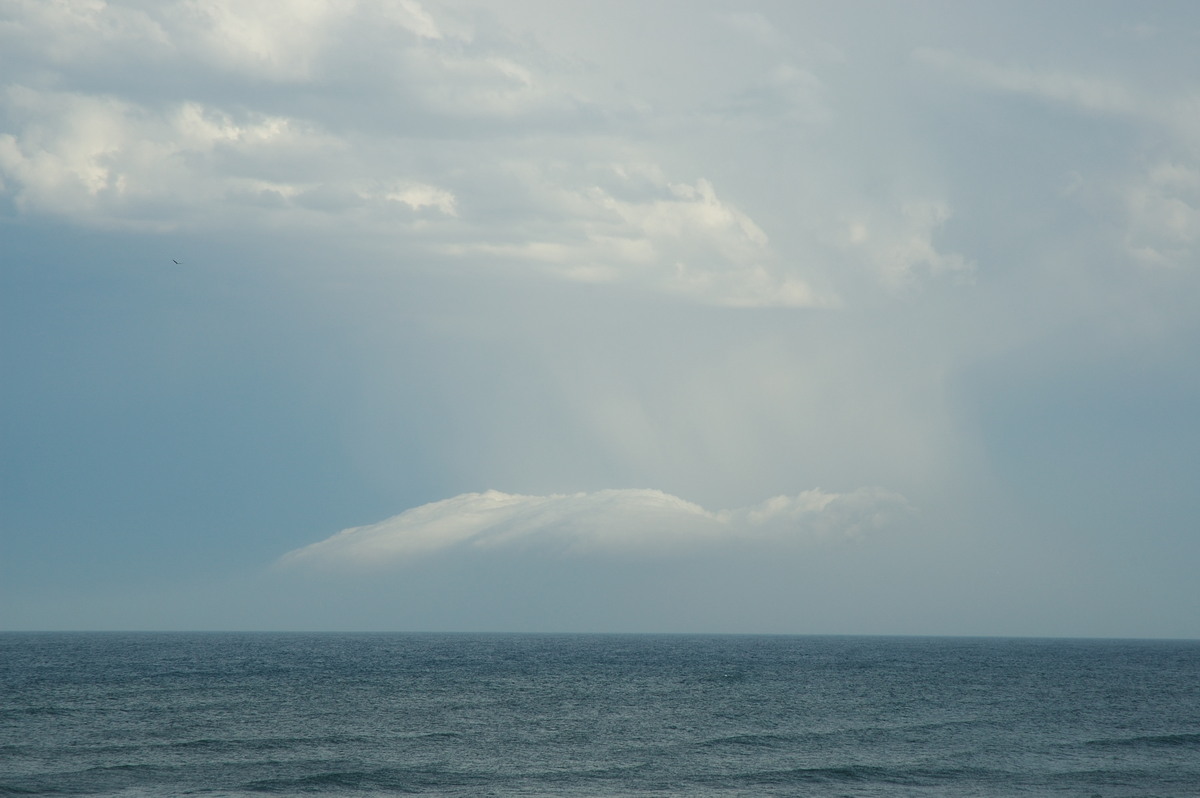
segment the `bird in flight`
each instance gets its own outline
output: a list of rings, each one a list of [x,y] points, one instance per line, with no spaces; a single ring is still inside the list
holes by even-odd
[[[181,265],[179,261],[174,259],[173,258],[172,262],[177,265]]]

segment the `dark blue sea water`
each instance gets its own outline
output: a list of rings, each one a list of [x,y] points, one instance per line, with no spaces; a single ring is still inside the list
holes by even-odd
[[[294,795],[593,796],[1200,796],[1200,642],[1070,641],[931,638],[333,634],[12,634],[0,634],[0,795],[211,796]]]

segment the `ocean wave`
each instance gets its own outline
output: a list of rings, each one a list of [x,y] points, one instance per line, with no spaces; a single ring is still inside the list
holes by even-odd
[[[723,747],[727,746],[742,747],[756,747],[770,748],[784,746],[795,741],[795,736],[761,733],[746,733],[712,738],[699,744],[703,747]]]
[[[475,783],[478,779],[434,768],[380,768],[371,770],[335,769],[294,777],[256,780],[243,785],[242,789],[248,792],[279,794],[318,792],[333,790],[353,790],[357,791],[380,790],[396,793],[414,793],[433,788],[460,787]]]
[[[1144,735],[1122,738],[1114,738],[1088,741],[1088,745],[1102,747],[1130,748],[1183,747],[1200,748],[1200,733],[1174,733],[1172,734]]]
[[[37,795],[43,795],[50,794],[39,788],[28,788],[15,785],[7,785],[0,782],[0,796],[14,796]]]
[[[1003,783],[1012,776],[1008,773],[984,768],[958,767],[936,768],[844,764],[790,768],[746,773],[736,779],[740,784],[750,786],[788,786],[808,784],[844,785],[861,784],[925,787],[949,784],[973,783],[978,784]]]
[[[1130,664],[1124,647],[1041,646],[1015,650],[1009,642],[983,643],[1002,671],[959,658],[963,643],[825,639],[401,636],[316,636],[203,638],[211,662],[226,661],[232,645],[255,646],[266,663],[341,662],[340,672],[276,683],[245,675],[244,662],[186,685],[150,677],[180,645],[178,636],[149,637],[132,649],[116,638],[95,637],[95,651],[80,657],[74,636],[57,637],[58,680],[20,683],[0,720],[0,798],[35,795],[120,798],[390,795],[499,796],[705,795],[714,798],[755,795],[859,796],[876,795],[1193,795],[1200,780],[1200,729],[1194,723],[1195,668],[1164,672],[1153,656]],[[1117,706],[1094,701],[1097,693],[1134,690]],[[1075,690],[1080,668],[1098,669],[1097,684]],[[1031,674],[1024,682],[995,677],[1012,667]],[[62,707],[67,717],[11,713]],[[877,671],[854,671],[855,659],[881,664]],[[740,674],[746,680],[704,681],[713,674]]]
[[[47,716],[48,717],[57,717],[69,715],[72,711],[61,707],[49,705],[34,705],[36,706],[14,707],[6,709],[0,709],[0,720],[5,720],[22,716],[31,717]]]
[[[791,768],[745,774],[738,780],[757,785],[777,785],[781,786],[810,783],[848,783],[868,781],[880,781],[893,782],[891,770],[877,767],[844,765],[843,766],[807,767]]]

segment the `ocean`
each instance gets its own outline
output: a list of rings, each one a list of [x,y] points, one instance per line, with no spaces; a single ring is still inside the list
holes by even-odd
[[[634,635],[0,633],[0,795],[140,796],[385,795],[472,796],[1016,796],[1200,796],[1200,642],[950,638]]]

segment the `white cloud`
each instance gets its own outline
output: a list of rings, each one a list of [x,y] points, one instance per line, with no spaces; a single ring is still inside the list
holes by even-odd
[[[748,12],[734,12],[719,14],[717,18],[734,30],[745,34],[756,43],[766,47],[778,46],[781,42],[781,36],[777,29],[765,15],[756,11]]]
[[[769,546],[834,538],[853,538],[882,529],[911,510],[901,495],[881,489],[864,489],[842,494],[811,490],[792,496],[779,496],[748,508],[713,511],[660,491],[628,489],[542,496],[508,494],[496,491],[466,494],[415,508],[376,524],[348,529],[327,539],[287,553],[278,562],[284,566],[373,568],[401,563],[426,554],[453,549],[487,550],[529,548],[573,557],[601,553],[635,556],[663,556],[721,544]]]
[[[310,226],[315,216],[346,224],[413,232],[388,211],[390,205],[447,218],[457,216],[456,198],[449,189],[368,163],[352,151],[348,142],[303,119],[250,111],[234,112],[192,101],[152,108],[107,95],[39,91],[13,85],[0,96],[0,108],[24,121],[14,132],[0,134],[0,175],[8,179],[15,202],[25,212],[61,215],[95,226],[208,229],[257,223],[267,217],[293,227]],[[374,215],[362,215],[363,208],[374,208]]]
[[[0,22],[0,44],[11,54],[35,49],[40,57],[54,64],[83,63],[108,60],[111,56],[124,50],[127,54],[150,49],[158,51],[169,41],[169,36],[160,23],[144,10],[124,4],[93,0],[46,2],[42,0],[7,0]]]
[[[1200,241],[1200,170],[1175,163],[1161,163],[1149,169],[1144,180],[1131,187],[1127,195],[1128,209],[1130,222],[1126,240],[1130,253],[1140,262],[1150,266],[1182,266],[1194,262],[1196,246]]]
[[[445,36],[434,19],[416,0],[399,0],[394,4],[384,2],[380,3],[384,14],[389,14],[401,26],[424,38],[431,39],[441,39]]]
[[[782,62],[770,69],[723,104],[717,107],[717,123],[729,117],[773,121],[787,125],[827,124],[833,121],[835,116],[830,104],[826,86],[813,72],[789,62]]]
[[[136,113],[128,104],[116,98],[35,92],[21,87],[10,87],[3,98],[8,113],[23,112],[28,124],[16,134],[0,134],[0,169],[17,188],[15,192],[18,205],[31,210],[51,210],[68,215],[86,215],[98,205],[119,203],[132,188],[127,171],[129,161],[154,149],[154,140],[161,137],[151,134],[149,142],[138,136]]]
[[[292,0],[284,4],[267,0],[191,0],[180,7],[184,13],[195,18],[193,33],[216,62],[229,69],[246,70],[277,80],[303,80],[312,76],[316,59],[321,55],[334,22],[353,8],[353,0]]]
[[[935,201],[911,201],[901,205],[898,213],[894,211],[886,214],[867,212],[850,217],[846,225],[845,247],[858,255],[870,265],[884,286],[899,289],[921,276],[955,275],[961,277],[970,276],[975,266],[958,253],[938,251],[933,237],[952,214],[946,203]]]
[[[625,282],[709,304],[736,306],[815,306],[834,303],[831,298],[819,296],[800,275],[785,272],[765,233],[750,217],[718,196],[713,185],[702,177],[693,183],[668,181],[656,164],[615,164],[581,173],[561,172],[548,179],[538,170],[521,170],[521,179],[536,202],[565,216],[552,230],[554,238],[506,243],[446,244],[444,251],[460,256],[481,255],[534,264],[559,277],[588,282]],[[583,182],[598,177],[597,183]]]
[[[1085,110],[1119,114],[1137,113],[1144,109],[1144,104],[1130,87],[1118,82],[1089,77],[1064,71],[994,64],[988,61],[960,55],[949,51],[931,48],[918,48],[913,55],[920,62],[940,69],[968,82],[979,84],[997,90],[1031,96],[1050,101],[1072,105]]]
[[[22,213],[56,215],[89,226],[217,231],[261,225],[311,235],[342,236],[395,253],[420,253],[541,273],[567,280],[623,284],[704,304],[743,307],[829,307],[841,305],[838,274],[864,262],[888,286],[971,267],[964,256],[938,251],[932,238],[950,213],[944,201],[914,201],[901,189],[887,205],[822,185],[818,197],[794,197],[826,177],[786,175],[765,188],[781,211],[770,228],[745,207],[761,186],[733,192],[702,155],[686,156],[697,126],[722,132],[732,120],[750,120],[735,136],[752,136],[782,126],[827,127],[834,117],[829,89],[762,14],[735,15],[731,24],[763,54],[668,113],[640,94],[641,85],[618,86],[619,65],[589,63],[505,27],[488,12],[461,6],[368,0],[300,0],[287,4],[201,0],[148,4],[126,2],[18,3],[0,38],[0,181]],[[811,240],[780,251],[773,241],[800,225]],[[816,241],[852,216],[850,240]]]
[[[953,74],[956,78],[995,91],[1024,95],[1080,110],[1111,116],[1151,132],[1157,143],[1154,157],[1144,155],[1133,174],[1120,174],[1087,181],[1075,170],[1066,176],[1072,195],[1082,195],[1078,188],[1090,182],[1096,186],[1084,199],[1092,203],[1115,201],[1123,218],[1125,250],[1133,262],[1146,266],[1181,266],[1194,262],[1200,235],[1200,149],[1196,144],[1200,123],[1200,100],[1193,91],[1174,95],[1157,86],[1099,78],[1062,70],[997,64],[945,51],[925,48],[914,51],[917,61]],[[1140,35],[1154,33],[1150,26],[1138,25],[1133,28]],[[1112,164],[1103,164],[1098,168],[1111,168]]]

